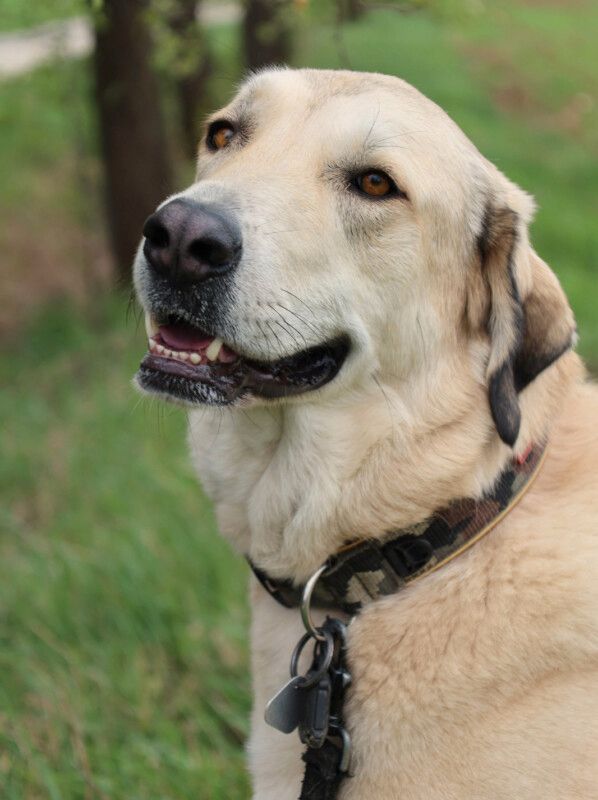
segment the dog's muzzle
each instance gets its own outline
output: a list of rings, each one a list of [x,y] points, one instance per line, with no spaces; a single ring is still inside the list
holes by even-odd
[[[230,405],[247,398],[278,399],[312,391],[331,381],[342,367],[349,350],[349,338],[343,335],[276,359],[265,360],[244,351],[241,334],[236,329],[233,301],[235,272],[241,260],[243,249],[241,229],[231,211],[223,205],[196,202],[187,198],[176,198],[162,206],[146,220],[143,231],[143,300],[145,306],[149,348],[137,374],[138,385],[144,390],[191,404]],[[263,342],[263,351],[269,354],[272,342]]]

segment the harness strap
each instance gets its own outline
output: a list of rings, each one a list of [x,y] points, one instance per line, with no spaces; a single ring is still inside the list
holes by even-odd
[[[299,800],[335,800],[340,784],[345,776],[339,769],[341,753],[338,747],[328,739],[320,749],[307,748],[302,757],[305,764],[304,776]]]

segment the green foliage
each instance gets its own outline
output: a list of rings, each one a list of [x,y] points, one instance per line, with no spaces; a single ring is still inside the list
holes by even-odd
[[[207,39],[199,24],[188,25],[182,30],[173,27],[173,22],[180,13],[181,0],[151,0],[148,11],[148,19],[153,35],[156,48],[155,59],[157,68],[166,75],[175,79],[190,75],[199,68],[207,45]],[[190,0],[184,0],[187,4]]]

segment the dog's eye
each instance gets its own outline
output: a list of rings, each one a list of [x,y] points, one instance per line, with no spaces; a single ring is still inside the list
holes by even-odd
[[[360,192],[369,196],[378,198],[398,194],[398,190],[396,185],[392,179],[385,173],[381,171],[369,170],[353,178],[353,184]]]
[[[236,134],[236,130],[232,124],[224,120],[220,120],[212,123],[209,128],[206,141],[209,149],[214,150],[221,150],[228,146]]]

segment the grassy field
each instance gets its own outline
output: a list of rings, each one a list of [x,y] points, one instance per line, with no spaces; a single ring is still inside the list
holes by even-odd
[[[1,447],[0,574],[0,795],[8,800],[170,800],[242,798],[250,794],[241,754],[248,713],[246,568],[216,535],[212,515],[193,478],[186,454],[183,413],[138,400],[129,382],[144,348],[144,336],[122,298],[82,291],[78,302],[54,302],[11,336],[0,360]],[[304,64],[374,69],[401,74],[448,109],[487,156],[537,197],[540,208],[532,236],[538,249],[559,273],[579,317],[582,353],[598,365],[596,184],[598,128],[596,107],[598,11],[588,2],[582,27],[578,9],[552,3],[549,10],[530,4],[501,3],[501,11],[446,19],[378,12],[338,36],[329,27],[305,30],[297,62]],[[0,208],[17,223],[32,196],[40,236],[54,254],[46,263],[55,269],[59,253],[67,274],[94,286],[92,251],[99,234],[90,221],[96,200],[78,205],[79,187],[97,182],[92,121],[87,103],[84,64],[52,67],[0,88]],[[238,73],[234,30],[218,29],[212,35],[222,65],[216,89],[226,93]],[[20,239],[7,254],[14,284],[23,256]],[[72,235],[67,223],[82,233],[82,250],[51,241]],[[35,292],[31,274],[23,263],[25,291]],[[65,102],[65,86],[75,87],[72,102]],[[82,157],[71,160],[78,142]],[[51,203],[54,183],[59,201]]]
[[[94,306],[91,319],[64,308],[47,313],[2,363],[0,413],[4,421],[0,480],[3,490],[0,553],[0,779],[2,798],[138,798],[241,797],[247,794],[241,754],[248,708],[246,653],[245,569],[215,534],[211,513],[197,489],[185,454],[183,416],[138,402],[129,383],[145,341],[133,321],[126,326],[124,303],[107,299]]]

